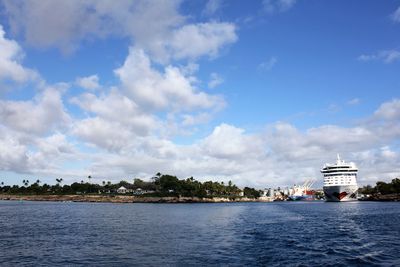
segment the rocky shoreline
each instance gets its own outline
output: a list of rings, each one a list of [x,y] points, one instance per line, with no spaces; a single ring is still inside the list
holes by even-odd
[[[85,202],[108,203],[214,203],[237,202],[269,202],[269,199],[258,199],[242,197],[243,198],[227,198],[217,197],[209,198],[187,197],[149,197],[131,196],[117,195],[113,196],[109,195],[20,195],[2,194],[0,196],[0,200],[27,201],[46,201],[69,202]]]
[[[361,198],[358,200],[363,201],[400,201],[400,194],[387,194],[383,195],[373,195],[366,197]]]

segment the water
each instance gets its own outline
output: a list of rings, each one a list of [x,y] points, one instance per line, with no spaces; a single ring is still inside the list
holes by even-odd
[[[176,265],[183,266],[200,265],[299,266],[396,266],[400,266],[400,203],[382,203],[370,202],[336,203],[312,202],[200,204],[131,204],[89,203],[22,202],[0,201],[0,266],[89,266]]]

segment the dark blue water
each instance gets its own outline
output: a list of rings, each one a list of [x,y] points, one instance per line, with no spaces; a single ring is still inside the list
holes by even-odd
[[[75,265],[90,266],[174,265],[185,266],[195,265],[306,266],[372,266],[376,265],[393,266],[400,266],[400,203],[378,203],[370,202],[336,203],[313,202],[210,204],[118,204],[23,202],[0,201],[0,262],[2,266],[66,266]]]

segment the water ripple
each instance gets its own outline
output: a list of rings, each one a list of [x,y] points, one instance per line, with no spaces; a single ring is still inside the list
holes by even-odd
[[[400,234],[400,203],[325,203],[321,202],[297,203],[179,204],[134,204],[21,202],[0,201],[0,253],[1,265],[9,266],[122,266],[143,265],[152,266],[167,265],[190,266],[194,265],[267,266],[400,266],[400,245],[398,241]]]

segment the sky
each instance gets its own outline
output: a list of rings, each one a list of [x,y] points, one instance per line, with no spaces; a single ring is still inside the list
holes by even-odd
[[[6,184],[21,184],[23,179],[55,183],[55,178],[62,178],[67,183],[78,182],[91,176],[93,182],[148,179],[158,172],[175,175],[181,178],[193,177],[199,180],[233,181],[236,185],[260,188],[298,184],[310,178],[316,181],[315,186],[322,186],[321,165],[335,161],[338,152],[344,160],[355,162],[359,168],[359,183],[363,185],[390,180],[400,175],[400,0],[342,0],[336,1],[314,0],[262,0],[258,1],[218,0],[181,1],[146,0],[128,1],[96,0],[78,1],[28,0],[24,1],[0,0],[0,180]]]

